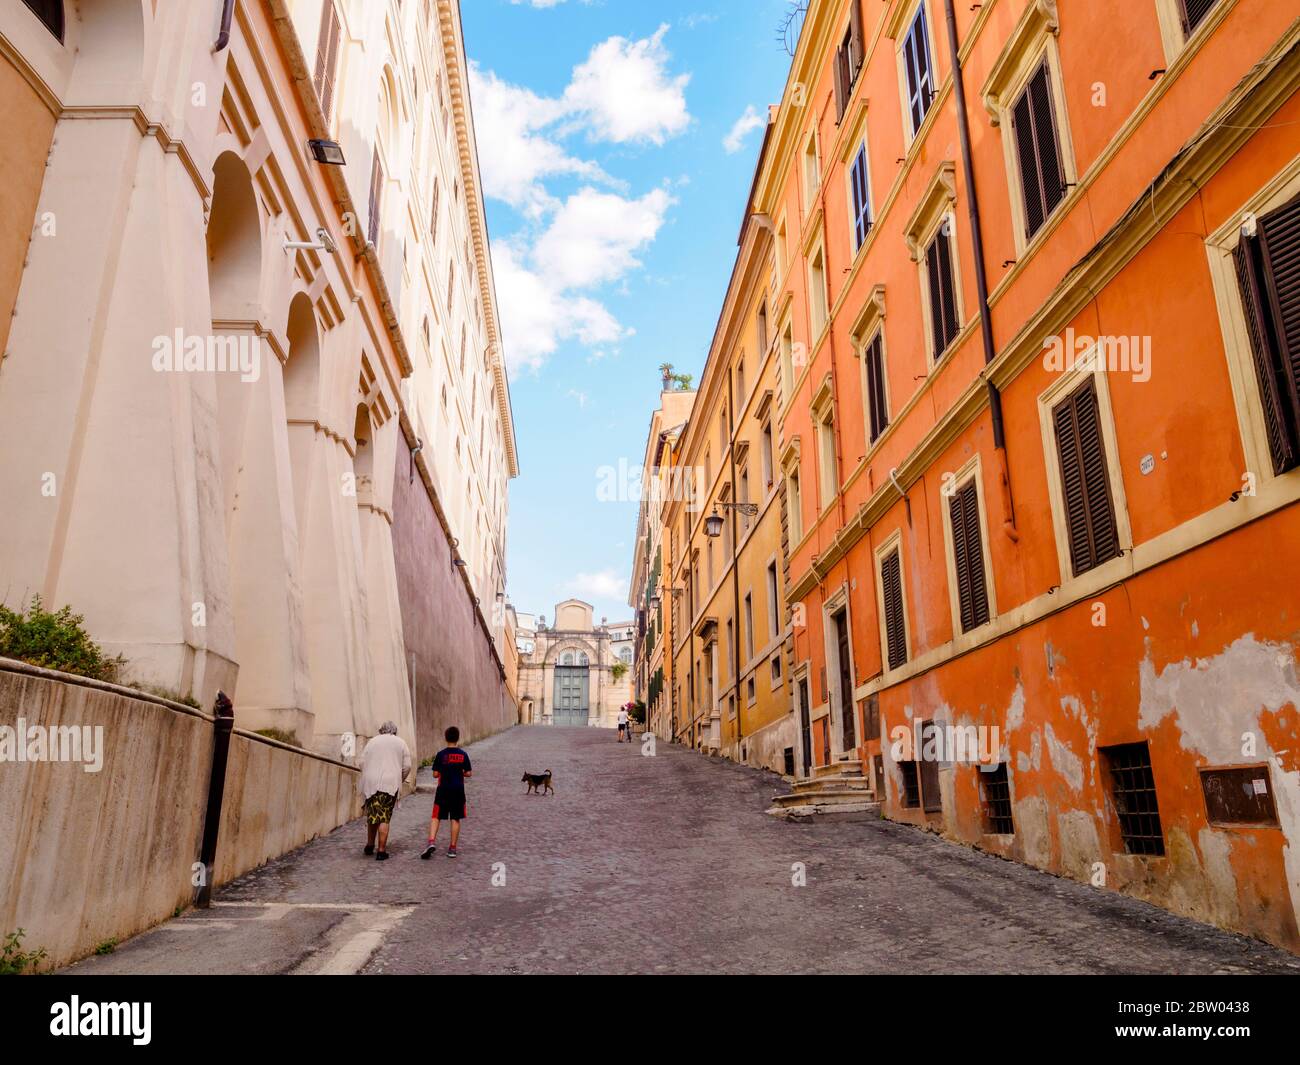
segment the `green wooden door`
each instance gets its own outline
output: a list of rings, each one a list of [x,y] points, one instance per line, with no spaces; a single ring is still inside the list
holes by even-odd
[[[553,725],[563,727],[586,727],[589,719],[589,668],[585,666],[558,666],[555,670],[555,682],[553,712]]]

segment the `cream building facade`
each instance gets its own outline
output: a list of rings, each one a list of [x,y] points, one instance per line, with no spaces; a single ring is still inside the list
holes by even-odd
[[[529,615],[518,615],[519,681],[520,715],[524,724],[556,726],[616,728],[619,710],[632,700],[632,670],[634,659],[635,626],[631,621],[595,624],[592,606],[575,598],[556,605],[554,626],[547,627],[544,616],[535,620]]]
[[[0,598],[14,606],[39,593],[49,605],[71,604],[106,650],[127,657],[129,679],[210,705],[219,688],[233,695],[242,727],[280,729],[323,753],[346,756],[391,717],[409,740],[415,732],[393,536],[394,476],[426,482],[493,640],[500,641],[504,615],[506,481],[518,471],[479,188],[457,4],[384,0],[81,0],[19,0],[0,5],[0,87],[15,136],[0,209],[0,497]],[[330,165],[315,156],[333,149],[335,143],[347,165]]]

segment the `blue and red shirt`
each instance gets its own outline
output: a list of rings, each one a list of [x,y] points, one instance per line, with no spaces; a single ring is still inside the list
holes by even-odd
[[[438,789],[443,790],[464,792],[464,776],[473,770],[468,753],[458,747],[448,747],[440,751],[434,758],[432,769],[438,776]]]

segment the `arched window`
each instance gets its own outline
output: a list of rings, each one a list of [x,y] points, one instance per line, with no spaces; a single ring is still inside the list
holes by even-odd
[[[578,656],[578,665],[583,666],[589,666],[589,656],[585,653],[580,653]]]
[[[563,666],[572,666],[574,663],[574,656],[572,652],[564,652],[561,657],[560,664]]]
[[[25,4],[61,43],[64,39],[64,19],[63,0],[24,0]]]
[[[624,647],[619,653],[619,657],[624,664],[631,665],[633,658],[633,653],[631,649]]]

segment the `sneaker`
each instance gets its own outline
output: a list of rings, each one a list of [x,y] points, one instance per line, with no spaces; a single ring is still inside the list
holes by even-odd
[[[449,847],[447,854],[448,858],[453,858],[457,857],[457,849],[454,847]]]
[[[426,860],[432,858],[437,849],[435,845],[429,845],[425,851],[420,855],[421,859]]]
[[[390,855],[385,851],[379,851],[375,856],[377,861],[385,861],[389,859]]]
[[[373,845],[366,845],[363,850],[363,854],[366,856],[370,856],[374,854],[375,849]]]

